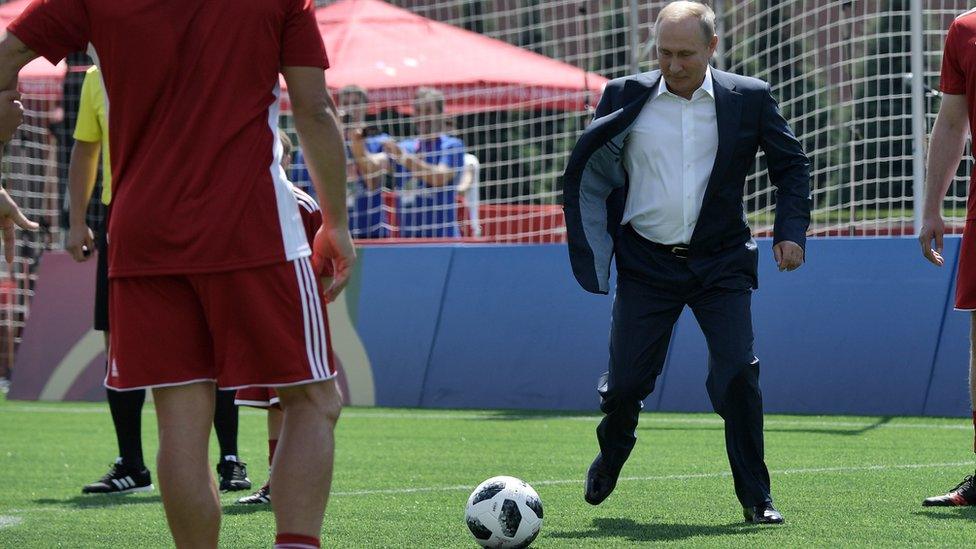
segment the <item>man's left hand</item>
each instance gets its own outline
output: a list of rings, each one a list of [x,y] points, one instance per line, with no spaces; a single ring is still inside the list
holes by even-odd
[[[794,242],[790,241],[782,241],[773,246],[774,258],[780,271],[792,271],[800,267],[804,262],[804,249]]]
[[[23,106],[20,101],[20,94],[15,91],[4,91],[0,93],[0,142],[5,143],[11,139],[18,128],[23,121]]]
[[[404,153],[397,143],[391,139],[384,142],[383,145],[383,149],[390,158],[397,162],[400,162]]]

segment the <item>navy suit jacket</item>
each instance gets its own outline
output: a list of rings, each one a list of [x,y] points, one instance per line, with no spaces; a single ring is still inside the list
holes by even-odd
[[[805,236],[810,220],[809,163],[771,94],[769,85],[763,81],[713,69],[712,73],[718,131],[718,149],[704,196],[701,210],[689,246],[689,266],[706,284],[737,288],[758,286],[757,273],[758,254],[743,208],[744,183],[753,166],[759,147],[764,150],[770,181],[777,187],[773,244],[788,240],[805,248]],[[608,83],[596,111],[594,120],[583,133],[572,151],[563,178],[564,208],[570,257],[575,277],[585,290],[596,293],[608,293],[610,264],[624,209],[629,182],[623,163],[623,148],[631,128],[661,78],[660,70],[616,79]]]

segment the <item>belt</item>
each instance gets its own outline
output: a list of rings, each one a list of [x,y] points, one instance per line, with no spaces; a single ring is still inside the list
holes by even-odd
[[[657,250],[668,253],[673,256],[680,259],[688,259],[689,255],[689,246],[682,244],[663,244],[648,240],[635,230],[632,225],[628,224],[627,229],[640,241]]]
[[[688,259],[689,255],[689,246],[681,244],[677,245],[670,245],[662,244],[651,241],[645,239],[645,242],[652,247],[658,250],[668,253],[673,256],[680,259]]]

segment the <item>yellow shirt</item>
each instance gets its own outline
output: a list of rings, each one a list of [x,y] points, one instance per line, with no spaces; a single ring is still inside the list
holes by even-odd
[[[87,70],[82,87],[77,121],[74,133],[74,139],[87,142],[101,142],[101,147],[103,188],[101,199],[103,204],[108,205],[111,201],[111,166],[109,148],[108,120],[107,105],[100,71],[97,66],[93,66]]]

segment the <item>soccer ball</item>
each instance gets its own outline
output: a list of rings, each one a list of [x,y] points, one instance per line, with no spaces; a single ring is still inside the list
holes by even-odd
[[[543,510],[541,500],[533,488],[520,479],[507,476],[499,476],[490,478],[479,485],[468,498],[466,509],[466,524],[477,542],[484,547],[497,548],[525,548],[536,538],[543,522]]]

